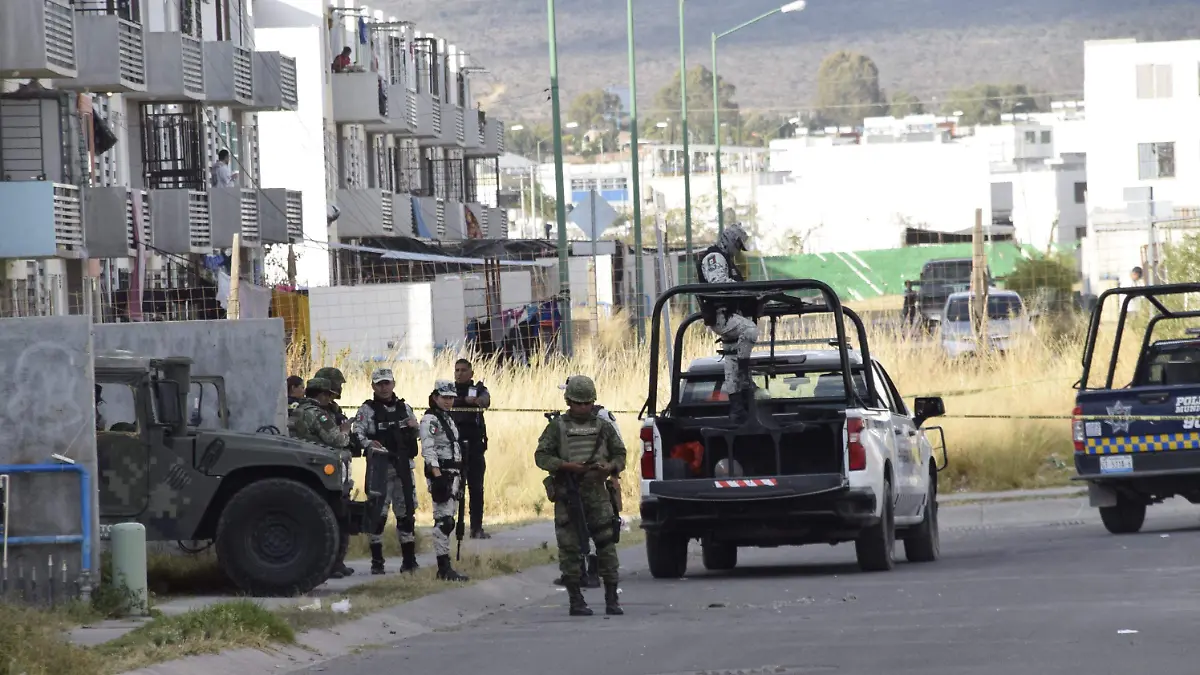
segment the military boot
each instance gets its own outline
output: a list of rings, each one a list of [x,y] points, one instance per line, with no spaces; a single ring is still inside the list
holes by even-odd
[[[582,586],[588,588],[601,588],[601,581],[598,574],[598,559],[595,554],[587,556],[584,578],[582,582]]]
[[[605,582],[605,594],[606,614],[615,616],[625,614],[619,604],[618,593],[618,585],[614,582]]]
[[[569,599],[569,616],[590,616],[594,613],[587,605],[579,584],[577,583],[567,583],[566,587]]]
[[[439,580],[462,582],[470,581],[468,577],[459,573],[452,568],[449,555],[439,555],[437,559],[438,570],[436,575]]]
[[[371,561],[371,574],[376,575],[385,574],[384,564],[385,562],[383,555],[383,543],[370,543]]]
[[[416,560],[415,547],[415,542],[401,543],[402,559],[402,563],[400,569],[401,573],[410,572],[414,572],[420,567]]]

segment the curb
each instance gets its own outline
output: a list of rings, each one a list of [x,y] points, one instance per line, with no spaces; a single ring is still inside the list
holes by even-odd
[[[984,502],[1017,499],[1052,499],[1067,498],[1086,495],[1087,491],[1085,487],[1069,487],[1063,487],[1025,490],[1012,490],[1008,491],[947,493],[939,492],[936,499],[940,503],[971,502]]]
[[[384,644],[403,640],[441,629],[456,627],[502,611],[540,601],[559,593],[560,589],[551,583],[559,571],[557,563],[530,569],[514,575],[494,577],[462,588],[453,588],[419,598],[329,629],[314,630],[298,635],[296,645],[267,650],[245,648],[214,654],[189,657],[127,672],[121,675],[210,675],[214,672],[236,672],[240,675],[275,675],[299,671],[353,653],[363,645]]]

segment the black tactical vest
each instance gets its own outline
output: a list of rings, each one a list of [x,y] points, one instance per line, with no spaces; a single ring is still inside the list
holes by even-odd
[[[402,424],[407,417],[404,399],[395,398],[390,403],[371,398],[363,403],[373,410],[374,431],[366,436],[373,441],[377,441],[392,454],[409,458],[416,457],[415,430]]]
[[[717,246],[713,245],[703,251],[696,259],[697,279],[702,283],[708,283],[705,278],[703,267],[703,261],[712,253],[717,253],[726,260],[728,277],[735,282],[745,281],[744,277],[732,258]],[[716,322],[716,314],[719,309],[728,307],[726,303],[714,296],[698,295],[697,298],[703,321],[708,326],[713,326]]]

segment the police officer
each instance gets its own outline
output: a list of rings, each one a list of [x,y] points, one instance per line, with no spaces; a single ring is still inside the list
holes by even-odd
[[[413,572],[419,567],[416,560],[414,531],[415,525],[416,496],[413,472],[417,450],[417,429],[419,425],[412,408],[394,393],[395,380],[391,369],[381,368],[372,373],[373,398],[365,401],[359,409],[352,424],[352,430],[361,447],[383,449],[388,453],[387,487],[382,508],[381,520],[385,518],[388,506],[392,506],[402,555],[401,572]],[[379,533],[369,533],[372,574],[385,574],[381,522]]]
[[[715,298],[701,296],[698,301],[705,324],[720,337],[723,343],[725,377],[721,391],[729,395],[734,408],[735,417],[743,411],[748,404],[745,397],[752,395],[753,384],[748,375],[752,349],[758,337],[758,329],[755,321],[738,313],[736,308]],[[743,282],[745,278],[733,259],[740,252],[746,250],[748,235],[740,225],[735,223],[728,226],[721,232],[717,243],[705,250],[698,261],[699,277],[705,284],[727,284]]]
[[[349,431],[349,420],[336,400],[341,398],[342,387],[346,380],[344,374],[337,367],[323,367],[316,372],[314,377],[326,379],[330,384],[331,394],[325,407],[334,417],[335,422]],[[343,532],[341,541],[338,558],[331,578],[342,578],[353,574],[354,570],[345,564],[345,557],[349,543],[350,534]],[[355,437],[351,435],[349,448],[350,454],[345,456],[344,467],[348,476],[351,470],[351,458],[362,456],[362,450],[359,446]]]
[[[486,425],[483,412],[452,411],[452,417],[467,446],[468,457],[466,479],[469,498],[470,536],[474,539],[487,539],[491,536],[483,529],[484,483],[486,467],[485,455],[487,440]],[[454,404],[454,408],[488,409],[491,403],[490,393],[482,381],[476,382],[471,362],[466,359],[458,359],[455,364],[454,374],[457,397]]]
[[[624,614],[618,602],[618,575],[619,561],[616,547],[615,516],[611,497],[604,482],[611,476],[618,476],[625,469],[626,449],[615,426],[599,418],[593,409],[596,399],[595,384],[589,377],[578,375],[569,379],[565,391],[568,410],[566,414],[550,418],[539,439],[534,458],[535,464],[553,477],[556,534],[562,578],[569,594],[571,616],[587,616],[592,614],[584,599],[580,584],[581,566],[578,524],[572,522],[568,502],[569,496],[567,478],[569,474],[576,477],[587,531],[595,544],[600,575],[604,582],[606,611],[610,615]]]
[[[436,578],[451,581],[469,581],[468,577],[460,574],[451,567],[450,556],[450,536],[455,530],[458,500],[462,498],[462,474],[463,454],[456,426],[448,413],[452,408],[458,391],[451,380],[437,380],[434,389],[429,398],[429,407],[420,421],[420,438],[427,482],[433,504],[434,529],[432,533],[438,569]]]

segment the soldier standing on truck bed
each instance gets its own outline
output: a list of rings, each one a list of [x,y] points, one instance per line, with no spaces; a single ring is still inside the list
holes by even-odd
[[[719,336],[723,343],[724,377],[722,392],[729,395],[733,416],[736,420],[747,410],[753,389],[749,368],[752,350],[758,336],[758,327],[754,320],[738,313],[736,305],[717,297],[700,295],[698,300],[703,320],[706,326]],[[722,231],[716,244],[703,251],[698,261],[699,279],[708,284],[718,285],[744,282],[745,278],[735,262],[734,256],[747,248],[748,235],[739,224],[732,224]]]
[[[568,591],[571,616],[587,616],[592,614],[585,601],[581,588],[581,550],[587,536],[595,543],[599,570],[605,589],[606,614],[621,615],[623,611],[618,602],[619,560],[616,545],[619,533],[611,495],[606,488],[606,480],[621,473],[625,469],[626,449],[615,426],[599,418],[595,412],[596,388],[590,377],[578,375],[569,378],[564,397],[568,405],[567,414],[550,418],[539,439],[534,458],[535,464],[553,477],[552,493],[555,506],[555,526],[562,579]],[[581,511],[584,523],[578,520]]]
[[[413,473],[417,452],[417,429],[419,425],[412,408],[394,393],[395,380],[391,369],[381,368],[372,373],[373,398],[365,401],[359,409],[352,425],[353,432],[362,447],[372,446],[385,449],[388,453],[387,490],[382,506],[381,521],[385,519],[388,506],[393,508],[402,556],[401,572],[413,572],[419,567],[415,554],[415,512],[417,503]],[[372,574],[384,574],[384,565],[382,535],[382,521],[379,533],[369,533]]]
[[[460,574],[452,568],[450,560],[450,535],[455,531],[458,500],[462,498],[462,471],[464,455],[456,426],[448,413],[452,408],[458,391],[451,380],[437,380],[429,398],[429,406],[420,423],[420,436],[427,483],[433,503],[434,528],[432,532],[437,563],[437,578],[449,581],[469,581],[468,577]]]
[[[349,421],[337,401],[341,397],[342,387],[346,380],[342,372],[337,367],[323,367],[317,371],[314,377],[327,379],[331,386],[331,395],[326,410],[333,414],[336,424],[349,432]],[[334,566],[331,578],[342,578],[353,574],[354,570],[345,564],[345,557],[349,543],[349,533],[343,533],[339,549],[339,554]],[[356,437],[350,436],[350,443],[347,448],[348,454],[343,455],[343,464],[348,476],[351,470],[351,459],[362,455],[362,449],[358,446]]]

